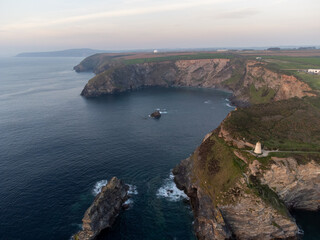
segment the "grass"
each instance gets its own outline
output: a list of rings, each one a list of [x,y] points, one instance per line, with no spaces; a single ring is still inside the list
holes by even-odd
[[[254,85],[251,85],[249,90],[250,102],[254,104],[266,103],[270,102],[273,97],[274,97],[276,93],[275,90],[272,89],[265,86],[262,87],[257,90]]]
[[[240,139],[244,138],[249,142],[254,143],[260,140],[266,148],[293,151],[320,151],[320,98],[305,98],[303,99],[294,98],[287,100],[274,102],[266,104],[259,104],[246,108],[238,108],[238,110],[232,113],[230,117],[224,123],[225,128],[232,134],[234,138]]]
[[[299,79],[300,79],[308,84],[311,88],[316,90],[320,90],[320,75],[311,74],[304,72],[294,72],[293,74]]]
[[[320,90],[320,75],[315,75],[304,72],[298,72],[298,70],[314,68],[320,68],[320,57],[300,57],[278,56],[265,56],[264,61],[267,62],[266,67],[272,71],[289,75],[293,75],[299,79],[307,83],[312,89],[316,90]]]
[[[265,56],[264,55],[263,60],[274,64],[273,66],[280,70],[293,69],[301,69],[316,68],[320,68],[320,57],[299,57],[279,56]]]
[[[123,60],[123,63],[128,65],[133,64],[138,64],[152,62],[174,61],[181,60],[186,60],[205,59],[218,59],[216,58],[225,59],[230,59],[234,58],[234,55],[229,53],[225,54],[221,53],[196,53],[198,54],[190,55],[185,55],[167,56],[163,57],[147,58],[127,59]]]
[[[214,134],[204,142],[199,148],[199,152],[193,156],[195,164],[193,171],[198,178],[202,187],[211,197],[215,205],[218,203],[218,199],[221,198],[222,194],[232,187],[241,175],[246,168],[246,164],[241,160],[234,155],[232,148],[225,143],[223,139],[219,138]]]
[[[222,83],[230,87],[235,87],[244,76],[245,72],[246,62],[241,58],[234,58],[231,60],[231,64],[235,67],[233,69],[232,76],[228,79]]]

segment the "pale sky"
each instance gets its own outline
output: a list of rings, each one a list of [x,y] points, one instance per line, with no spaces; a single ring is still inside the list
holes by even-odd
[[[72,48],[88,48],[108,50],[136,49],[226,47],[249,47],[303,45],[320,45],[320,0],[178,0],[21,0],[0,0],[0,55],[31,51],[43,51],[60,50]]]

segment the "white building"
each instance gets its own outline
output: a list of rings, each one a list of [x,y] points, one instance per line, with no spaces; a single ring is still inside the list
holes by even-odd
[[[255,154],[262,154],[262,150],[261,143],[258,141],[256,144],[254,151]]]
[[[307,73],[308,72],[309,73],[320,74],[320,69],[308,69]]]
[[[158,54],[158,49],[157,51],[156,49],[152,52],[156,54],[157,52]]]

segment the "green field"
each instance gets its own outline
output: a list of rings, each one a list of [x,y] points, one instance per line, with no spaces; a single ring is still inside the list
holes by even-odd
[[[312,68],[320,68],[320,57],[298,57],[278,56],[264,56],[263,59],[264,62],[267,62],[267,68],[271,70],[279,73],[283,73],[289,75],[293,75],[299,79],[307,83],[312,89],[316,90],[320,90],[320,75],[315,75],[300,71],[298,70],[306,70]]]
[[[187,60],[206,59],[218,59],[216,58],[225,59],[231,59],[235,57],[233,54],[227,53],[196,53],[198,54],[188,55],[179,55],[169,56],[150,58],[145,58],[129,59],[125,59],[124,58],[123,63],[128,65],[133,64],[138,64],[152,62],[174,61],[181,60]]]
[[[311,88],[316,90],[320,90],[320,75],[311,74],[304,72],[294,72],[294,75],[299,79],[300,79],[308,84]]]
[[[279,56],[262,56],[263,60],[264,61],[269,63],[274,67],[277,69],[281,70],[300,69],[316,68],[320,68],[320,57],[299,57]]]

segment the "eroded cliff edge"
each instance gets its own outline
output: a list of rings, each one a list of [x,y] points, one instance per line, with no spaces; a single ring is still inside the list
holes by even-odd
[[[179,188],[185,191],[190,198],[195,217],[194,228],[198,239],[299,239],[299,228],[288,210],[295,208],[316,211],[320,210],[320,141],[319,137],[320,125],[320,103],[318,98],[311,98],[299,99],[295,98],[267,104],[260,104],[245,108],[239,108],[235,111],[231,112],[218,128],[206,136],[203,142],[188,159],[183,160],[173,171],[176,183]],[[259,140],[264,144],[265,155],[256,156],[249,152],[254,143]]]
[[[224,89],[232,91],[234,96],[233,99],[239,105],[242,103],[261,103],[286,99],[293,97],[315,96],[315,94],[309,86],[295,77],[284,74],[271,71],[267,68],[265,63],[246,59],[240,57],[230,58],[199,59],[187,60],[158,61],[158,62],[129,63],[108,59],[102,59],[97,56],[86,59],[74,68],[77,71],[84,71],[89,70],[94,71],[97,75],[88,82],[84,88],[81,94],[86,97],[93,97],[120,92],[128,91],[150,86],[160,86],[164,87],[181,86],[199,87]]]

